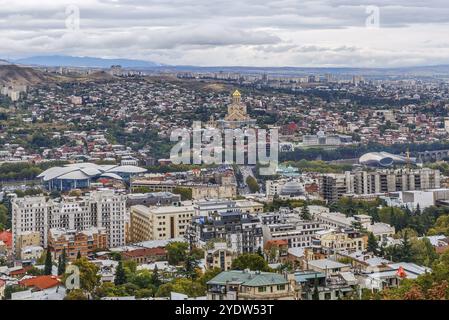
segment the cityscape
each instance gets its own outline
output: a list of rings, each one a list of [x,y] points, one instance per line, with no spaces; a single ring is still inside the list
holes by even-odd
[[[332,15],[318,27],[299,12],[307,28],[294,24],[278,1],[269,1],[260,7],[249,0],[216,14],[217,26],[204,17],[214,4],[183,2],[180,6],[195,17],[187,17],[172,4],[93,0],[83,3],[54,5],[45,0],[40,12],[35,4],[14,5],[12,1],[1,1],[0,24],[2,31],[0,53],[0,301],[0,316],[9,300],[72,300],[111,301],[146,300],[148,305],[162,301],[177,301],[175,315],[206,315],[217,311],[205,306],[190,310],[187,303],[239,302],[254,303],[248,314],[270,315],[279,300],[301,301],[408,300],[449,300],[449,58],[446,44],[434,40],[447,29],[447,24],[439,22],[438,5],[449,7],[429,1],[428,10],[435,13],[435,20],[424,14],[420,25],[410,22],[413,4],[369,4],[359,12],[356,4],[335,4],[338,13],[348,6],[348,26]],[[406,41],[399,36],[416,30],[417,40],[403,56],[395,49]],[[360,47],[351,49],[352,42],[365,32],[373,32],[373,48],[360,38]],[[407,9],[400,25],[392,20],[396,5]],[[310,1],[298,2],[312,19],[318,17]],[[309,41],[301,47],[294,41],[283,41],[298,32]],[[23,14],[31,24],[20,26],[10,17]],[[400,44],[376,38],[391,31]],[[138,11],[158,18],[149,25],[139,17]],[[42,27],[42,39],[28,28],[34,23]],[[123,35],[108,25],[117,18]],[[340,47],[321,48],[324,38]],[[435,32],[435,37],[423,33],[419,26]],[[325,37],[320,29],[339,30]],[[358,29],[354,39],[343,30]],[[294,61],[292,51],[305,55]],[[61,37],[51,36],[52,24]],[[430,43],[425,55],[420,43]],[[242,16],[254,9],[252,20]],[[141,28],[149,33],[130,35]],[[186,26],[186,30],[176,28],[176,21]],[[323,1],[322,11],[333,4]],[[242,15],[238,24],[232,18]]]

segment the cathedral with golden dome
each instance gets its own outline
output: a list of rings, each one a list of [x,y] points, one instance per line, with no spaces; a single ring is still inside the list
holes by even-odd
[[[235,90],[232,96],[231,104],[228,106],[228,110],[227,114],[223,120],[218,120],[217,122],[220,128],[224,129],[228,128],[232,129],[244,127],[253,126],[257,123],[255,119],[251,119],[247,113],[246,105],[241,102],[241,95],[239,91]]]

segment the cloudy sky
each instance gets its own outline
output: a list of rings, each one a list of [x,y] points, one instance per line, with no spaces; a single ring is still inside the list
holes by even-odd
[[[0,58],[16,58],[36,55],[59,54],[120,58],[135,58],[175,65],[230,66],[235,65],[258,66],[329,66],[378,67],[449,64],[449,0],[361,0],[242,0],[238,1],[222,0],[0,0]]]

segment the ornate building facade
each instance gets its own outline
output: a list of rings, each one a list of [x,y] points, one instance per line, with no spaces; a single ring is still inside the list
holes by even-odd
[[[256,123],[256,119],[251,119],[247,113],[246,105],[241,102],[241,93],[236,89],[232,95],[232,101],[228,108],[228,112],[224,119],[217,121],[219,128],[224,129],[228,128],[233,129],[237,128],[254,126]]]

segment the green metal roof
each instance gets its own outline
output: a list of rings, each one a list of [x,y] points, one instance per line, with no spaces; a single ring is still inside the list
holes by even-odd
[[[288,282],[283,275],[275,273],[264,272],[246,271],[233,270],[231,271],[226,271],[222,272],[212,279],[206,283],[212,285],[222,285],[235,283],[240,285],[256,287],[263,286],[284,284],[288,284]]]

